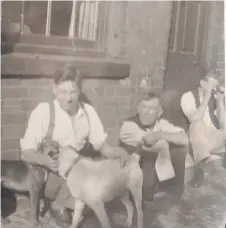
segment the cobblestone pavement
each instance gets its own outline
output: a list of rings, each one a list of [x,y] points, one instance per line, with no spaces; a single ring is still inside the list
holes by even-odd
[[[144,213],[144,228],[221,228],[225,228],[226,216],[226,172],[223,168],[213,172],[208,172],[203,186],[198,189],[194,189],[187,185],[186,186],[184,195],[182,200],[178,202],[177,197],[167,194],[164,195],[155,199],[155,202],[145,206]],[[22,198],[18,200],[17,208],[15,212],[8,217],[12,220],[9,224],[3,225],[4,228],[23,228],[32,227],[28,221],[29,209],[28,198]],[[126,216],[125,209],[120,205],[109,206],[108,214],[111,219],[112,228],[121,228],[125,224]],[[94,215],[90,215],[84,222],[81,228],[99,228],[100,226]],[[53,228],[57,228],[59,227],[50,220],[48,215],[42,220],[44,227]],[[134,218],[133,227],[136,227],[136,218]]]

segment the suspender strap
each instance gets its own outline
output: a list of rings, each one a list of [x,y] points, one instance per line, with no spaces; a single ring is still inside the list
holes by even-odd
[[[90,118],[88,113],[85,107],[85,104],[82,102],[80,102],[80,105],[83,110],[88,122],[89,130],[89,135],[90,133],[91,126],[90,122]],[[90,140],[86,140],[86,142],[84,148],[87,152],[91,147],[91,145],[89,141]],[[89,137],[88,135],[87,139]]]
[[[218,129],[219,129],[219,122],[216,116],[215,116],[214,112],[216,109],[216,100],[214,96],[212,95],[211,97],[208,105],[209,109],[209,115],[212,122],[214,126]],[[198,108],[200,105],[200,100],[199,96],[198,89],[194,90],[193,89],[192,93],[195,100],[196,107]]]
[[[52,140],[53,134],[55,123],[55,109],[54,104],[51,100],[51,102],[49,102],[50,112],[50,118],[49,125],[46,137],[46,141],[50,143]]]
[[[215,95],[212,95],[210,100],[209,103],[209,112],[210,118],[212,121],[212,122],[217,129],[220,129],[220,125],[218,120],[215,114],[214,113],[216,109],[216,100],[214,96]]]
[[[84,112],[87,118],[88,123],[89,127],[90,130],[90,122],[89,115],[87,111],[83,102],[80,103],[82,109],[83,109]]]

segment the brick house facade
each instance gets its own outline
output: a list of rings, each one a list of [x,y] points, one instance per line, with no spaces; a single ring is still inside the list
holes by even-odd
[[[118,59],[123,58],[130,64],[130,73],[128,78],[89,78],[84,80],[84,92],[90,100],[96,109],[109,135],[108,140],[113,144],[117,143],[118,132],[122,120],[136,112],[136,102],[139,96],[139,87],[141,79],[148,74],[152,81],[152,85],[161,88],[163,87],[165,74],[171,13],[171,2],[152,1],[148,2],[111,2],[113,12],[107,21],[111,24],[111,28],[108,32],[107,41],[107,46],[108,54]],[[26,127],[27,121],[31,111],[40,101],[47,100],[52,98],[51,87],[51,79],[43,75],[35,76],[23,75],[19,74],[11,75],[4,73],[1,80],[2,90],[2,119],[1,132],[2,158],[18,159],[19,149],[19,138],[23,136]],[[207,62],[209,64],[216,63],[218,71],[224,72],[224,15],[223,2],[211,2],[210,25],[208,39]],[[14,67],[19,69],[21,67],[17,61]]]

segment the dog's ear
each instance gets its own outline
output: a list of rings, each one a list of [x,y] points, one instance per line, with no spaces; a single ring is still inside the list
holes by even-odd
[[[51,142],[43,141],[40,145],[39,151],[42,153],[47,156],[53,157],[57,154],[59,153],[59,144],[57,142],[53,141]]]

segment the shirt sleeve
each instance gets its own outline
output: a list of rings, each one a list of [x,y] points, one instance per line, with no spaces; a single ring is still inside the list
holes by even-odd
[[[94,150],[100,150],[101,147],[106,140],[108,135],[107,134],[104,130],[103,124],[102,123],[97,113],[94,108],[90,105],[85,104],[84,107],[86,112],[87,112],[88,117],[89,131],[90,129],[89,136],[89,141],[93,146]]]
[[[187,92],[189,93],[186,93],[182,96],[181,101],[181,108],[185,116],[187,117],[189,116],[196,111],[196,106],[193,98],[191,92]]]
[[[142,138],[146,133],[146,132],[141,129],[134,123],[130,121],[125,121],[122,125],[120,131],[120,140],[126,144],[128,145],[135,146],[136,146],[138,142],[140,142]]]
[[[185,132],[183,128],[176,126],[168,121],[164,119],[161,119],[160,122],[159,122],[156,130],[161,130],[163,131],[175,133],[176,132]]]
[[[46,131],[46,129],[44,129],[43,118],[48,117],[44,114],[46,114],[49,112],[48,105],[47,103],[41,103],[32,111],[29,118],[27,127],[23,138],[20,139],[21,150],[24,151],[24,150],[33,149],[37,150],[38,148],[38,146],[44,137],[44,135]]]

